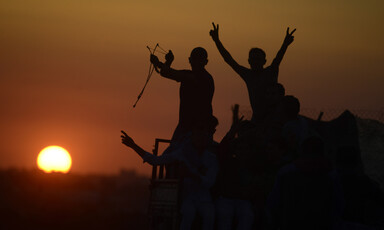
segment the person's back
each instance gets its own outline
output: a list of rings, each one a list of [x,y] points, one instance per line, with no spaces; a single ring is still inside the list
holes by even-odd
[[[177,127],[173,134],[172,141],[179,139],[185,134],[192,130],[194,124],[207,124],[213,115],[212,108],[212,100],[214,92],[214,82],[212,76],[206,71],[205,67],[208,62],[206,49],[199,47],[193,49],[189,58],[189,62],[192,70],[177,70],[170,68],[170,64],[167,63],[172,63],[173,59],[173,55],[170,51],[166,56],[166,62],[162,64],[155,55],[151,55],[151,62],[157,67],[161,69],[161,76],[180,82],[180,93],[179,122]]]
[[[245,80],[248,91],[249,98],[253,114],[252,120],[257,121],[263,120],[266,118],[268,105],[266,96],[267,92],[267,88],[271,87],[277,83],[278,68],[271,66],[269,66],[258,73],[250,69],[245,71],[240,76]]]
[[[267,109],[268,111],[267,93],[267,89],[277,83],[278,79],[279,66],[288,47],[293,41],[295,37],[292,36],[296,29],[289,33],[289,28],[287,28],[286,36],[282,45],[271,65],[264,68],[266,61],[266,56],[264,51],[259,48],[252,48],[249,52],[248,62],[251,68],[247,68],[237,63],[230,54],[224,47],[219,38],[219,26],[213,23],[213,30],[210,31],[210,35],[214,41],[220,53],[226,62],[245,82],[248,90],[249,98],[253,113],[252,118],[253,121],[263,121],[268,116]]]
[[[179,124],[189,130],[193,129],[192,128],[192,124],[196,121],[201,121],[203,122],[212,116],[212,100],[214,92],[214,82],[212,76],[204,69],[196,71],[190,71],[186,70],[186,72],[192,73],[194,77],[193,79],[186,81],[182,81],[180,87],[180,97],[179,120]]]

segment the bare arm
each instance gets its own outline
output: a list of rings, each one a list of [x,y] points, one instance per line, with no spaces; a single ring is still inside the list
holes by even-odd
[[[289,26],[287,29],[285,38],[281,47],[272,63],[272,65],[279,66],[282,60],[289,45],[294,41],[294,38],[293,33],[297,30],[295,29],[291,32],[289,32]]]
[[[176,160],[175,155],[176,154],[164,154],[160,156],[156,156],[148,152],[147,152],[135,143],[132,138],[127,135],[124,131],[121,131],[123,135],[121,135],[122,141],[123,144],[133,149],[143,160],[143,161],[148,163],[151,165],[161,165],[165,164],[170,163]],[[176,151],[180,151],[178,148]]]
[[[123,144],[129,147],[135,151],[139,156],[143,158],[147,153],[147,152],[135,143],[134,140],[123,131],[121,131],[122,135],[121,134],[122,142]]]
[[[234,60],[230,54],[225,48],[221,42],[219,38],[219,27],[218,23],[216,26],[213,22],[212,24],[214,29],[210,30],[210,35],[215,43],[217,48],[227,64],[230,65],[233,70],[241,76],[241,75],[246,69],[246,68],[240,65]]]
[[[176,70],[170,67],[172,62],[173,62],[174,57],[172,51],[170,51],[166,54],[165,59],[166,59],[165,63],[160,62],[157,56],[151,54],[150,59],[151,62],[155,67],[160,68],[160,75],[166,78],[180,82],[183,81],[193,79],[193,75],[191,74],[186,74],[186,72],[182,70]]]

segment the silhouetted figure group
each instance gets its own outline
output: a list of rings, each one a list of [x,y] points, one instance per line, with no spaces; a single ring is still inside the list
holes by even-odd
[[[213,136],[219,121],[213,116],[212,101],[214,90],[214,82],[212,76],[204,69],[208,61],[208,55],[205,49],[198,47],[192,50],[189,60],[192,70],[176,70],[171,67],[174,57],[171,51],[165,56],[165,63],[160,62],[157,56],[152,54],[150,58],[151,63],[160,70],[160,75],[180,83],[180,99],[179,122],[173,134],[170,145],[161,156],[155,156],[139,147],[123,130],[122,142],[137,152],[144,161],[152,165],[167,165],[168,177],[181,179],[182,183],[180,229],[191,229],[193,221],[199,215],[202,229],[285,229],[332,229],[338,226],[343,215],[353,219],[353,213],[343,212],[345,192],[341,182],[352,188],[351,177],[346,176],[340,177],[340,173],[332,167],[331,161],[325,157],[325,145],[320,135],[310,129],[306,120],[299,115],[300,103],[296,97],[285,94],[284,86],[278,83],[279,66],[288,47],[294,40],[293,33],[287,28],[286,35],[282,45],[271,65],[265,68],[266,58],[265,52],[259,48],[252,48],[249,53],[249,68],[239,65],[224,47],[219,38],[219,25],[213,24],[213,28],[209,33],[225,61],[246,83],[253,114],[250,121],[239,117],[235,108],[232,127],[219,144],[213,141]],[[367,183],[364,179],[360,178],[361,183]]]

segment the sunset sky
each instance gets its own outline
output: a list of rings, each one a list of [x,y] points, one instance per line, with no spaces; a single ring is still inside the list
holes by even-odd
[[[120,143],[120,130],[124,130],[147,150],[152,150],[155,138],[169,138],[177,124],[178,116],[178,83],[160,77],[154,74],[141,100],[134,110],[132,106],[145,82],[149,64],[149,53],[145,46],[154,46],[157,42],[166,50],[171,49],[176,57],[172,67],[179,69],[189,68],[188,57],[194,47],[201,46],[207,49],[209,62],[207,68],[214,78],[216,90],[213,101],[214,114],[220,122],[215,139],[220,140],[229,128],[231,120],[231,106],[236,103],[245,108],[250,108],[245,84],[222,59],[209,35],[212,21],[220,24],[220,39],[236,60],[247,67],[247,55],[250,48],[257,47],[264,49],[267,55],[267,65],[271,62],[282,43],[287,27],[296,28],[295,40],[288,50],[281,65],[279,78],[287,93],[298,97],[303,108],[373,109],[384,109],[384,12],[384,0],[324,0],[320,1],[296,0],[238,0],[150,1],[108,0],[0,0],[0,168],[36,168],[36,158],[40,150],[49,145],[58,145],[67,149],[73,159],[72,171],[80,173],[117,173],[121,168],[136,169],[141,173],[149,174],[150,167],[143,164],[139,157]],[[159,53],[159,57],[162,61],[165,57]]]

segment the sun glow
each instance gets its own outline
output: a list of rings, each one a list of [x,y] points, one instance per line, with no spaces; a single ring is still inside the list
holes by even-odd
[[[71,157],[67,150],[59,146],[49,146],[40,151],[40,152],[37,159],[37,164],[39,168],[47,173],[54,172],[59,172],[66,173],[70,170],[72,162]]]

